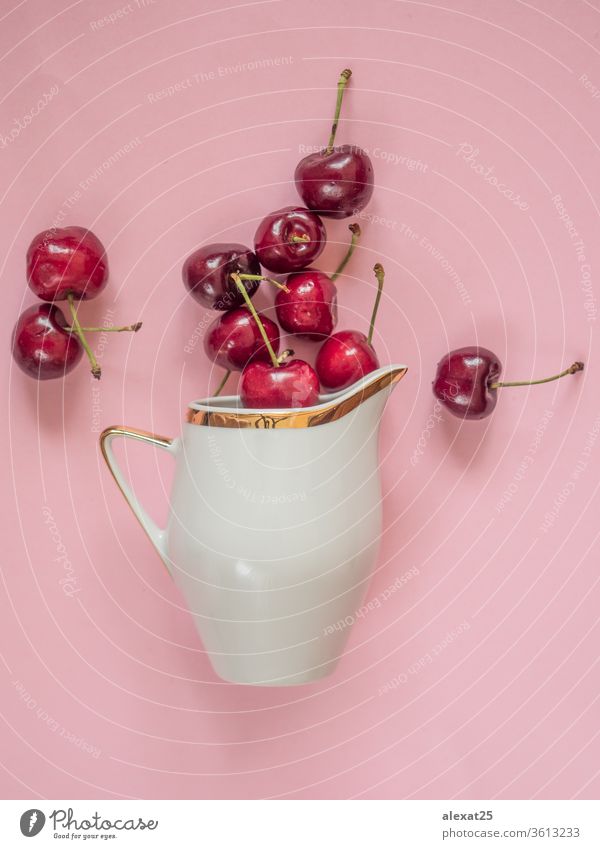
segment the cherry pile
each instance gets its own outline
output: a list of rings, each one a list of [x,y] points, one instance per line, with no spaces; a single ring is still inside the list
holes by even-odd
[[[254,251],[241,244],[214,244],[202,247],[188,257],[182,270],[184,284],[193,297],[206,307],[224,312],[209,327],[204,340],[204,352],[216,364],[227,370],[215,394],[220,394],[231,371],[241,371],[240,396],[244,406],[259,408],[305,407],[317,404],[321,387],[341,390],[380,366],[372,344],[373,329],[384,278],[384,270],[378,263],[375,267],[378,292],[368,335],[355,331],[333,332],[337,323],[337,290],[335,282],[351,257],[361,233],[357,223],[350,224],[351,240],[346,254],[334,274],[330,276],[312,266],[324,250],[327,236],[322,217],[343,218],[358,214],[368,203],[373,193],[373,168],[367,152],[353,145],[334,146],[344,92],[352,73],[346,68],[339,77],[334,120],[326,148],[301,160],[295,169],[295,185],[306,206],[289,206],[267,215],[258,226],[254,239]],[[275,322],[255,310],[252,299],[261,282],[276,286],[275,310],[278,326],[293,336],[321,343],[314,366],[303,360],[293,358],[293,351],[287,350],[279,357],[280,330]],[[266,276],[261,269],[276,275],[287,275],[283,281]]]
[[[90,347],[85,334],[89,332],[107,332],[139,331],[142,322],[120,327],[81,327],[75,302],[93,299],[103,291],[108,281],[108,263],[105,250],[99,239],[89,230],[74,225],[66,228],[46,230],[34,237],[27,252],[26,262],[28,286],[44,303],[29,307],[18,318],[12,337],[12,354],[21,370],[35,379],[46,380],[64,376],[77,365],[85,351],[88,357],[93,378],[101,379],[101,369]],[[70,326],[61,309],[55,304],[66,300],[70,314]]]
[[[334,119],[327,147],[300,160],[294,173],[295,184],[305,207],[289,206],[267,215],[259,225],[254,238],[254,251],[241,244],[213,244],[198,249],[184,262],[183,281],[194,298],[207,307],[225,313],[210,325],[204,341],[205,354],[226,372],[214,395],[219,395],[232,371],[241,371],[240,396],[244,406],[262,408],[304,407],[318,403],[320,389],[343,390],[379,367],[379,360],[372,344],[373,330],[384,282],[384,269],[376,263],[377,294],[368,333],[355,330],[334,331],[337,321],[337,290],[335,282],[349,260],[361,232],[357,224],[350,224],[352,239],[346,255],[332,276],[310,266],[324,250],[327,234],[321,217],[344,218],[359,213],[373,196],[373,165],[365,151],[353,145],[334,146],[344,93],[352,72],[346,68],[339,77]],[[498,388],[547,382],[584,369],[579,361],[555,376],[536,381],[500,382],[501,363],[496,355],[483,347],[471,346],[452,351],[439,362],[433,386],[435,396],[453,414],[464,419],[481,419],[494,411]],[[279,357],[280,329],[274,321],[257,313],[251,301],[262,280],[276,286],[275,309],[278,325],[290,335],[321,343],[313,367],[304,360],[292,359],[293,351],[287,350]],[[288,275],[283,282],[264,276],[262,268],[275,275]]]
[[[334,274],[329,275],[312,266],[324,250],[328,236],[322,217],[341,219],[358,214],[371,199],[374,187],[373,166],[366,151],[353,145],[335,146],[342,101],[352,72],[346,68],[339,76],[334,118],[327,147],[300,160],[294,174],[295,186],[305,206],[287,206],[266,216],[256,230],[253,250],[238,243],[211,244],[198,249],[185,260],[181,275],[187,290],[203,306],[223,313],[210,324],[204,340],[205,354],[226,372],[214,395],[219,395],[232,371],[241,371],[240,396],[244,406],[258,408],[307,407],[318,403],[320,389],[343,390],[380,366],[371,340],[384,282],[384,268],[376,263],[377,292],[368,332],[353,330],[334,331],[337,323],[337,280],[350,259],[361,234],[358,224],[350,224],[350,246]],[[94,378],[100,378],[101,370],[85,337],[88,332],[138,331],[142,323],[119,327],[82,327],[75,302],[96,298],[108,282],[108,263],[104,246],[90,230],[73,226],[39,233],[27,251],[27,278],[30,288],[43,302],[22,312],[13,331],[12,352],[17,365],[27,374],[41,381],[64,376],[75,367],[86,351]],[[450,351],[438,364],[432,391],[449,412],[463,419],[483,419],[495,409],[498,388],[546,383],[583,370],[579,361],[554,376],[538,380],[504,382],[499,380],[502,367],[497,355],[484,347],[469,346]],[[280,328],[290,335],[320,343],[313,366],[287,349],[280,354]],[[262,283],[276,286],[275,321],[257,312],[251,300]],[[70,324],[56,302],[68,302]],[[284,277],[283,281],[268,277],[263,271]]]

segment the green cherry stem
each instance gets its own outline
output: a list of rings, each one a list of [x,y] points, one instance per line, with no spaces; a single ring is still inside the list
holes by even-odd
[[[310,236],[307,234],[300,235],[292,234],[289,240],[290,243],[305,243],[310,242]]]
[[[234,278],[239,278],[240,280],[259,281],[264,281],[270,283],[280,289],[286,292],[290,292],[287,286],[271,278],[262,275],[240,274],[232,274],[231,277]]]
[[[367,339],[368,344],[371,346],[375,323],[383,289],[385,274],[383,266],[378,262],[373,269],[377,280],[378,288],[376,297],[371,317],[369,331]]]
[[[337,131],[343,98],[345,89],[347,84],[350,79],[352,72],[350,69],[345,69],[341,72],[337,87],[337,98],[333,124],[332,125],[331,132],[326,152],[328,155],[332,152]]]
[[[570,374],[574,374],[584,369],[584,363],[576,360],[570,367],[555,375],[542,379],[528,381],[498,382],[492,383],[489,388],[493,390],[499,388],[536,385],[551,382]]]
[[[216,390],[213,394],[213,398],[219,396],[228,380],[231,374],[231,370],[226,370],[224,375]]]
[[[348,227],[352,234],[351,241],[346,253],[333,275],[331,276],[331,280],[334,281],[340,276],[350,259],[355,249],[357,242],[361,235],[361,230],[359,225],[355,222]]]
[[[140,330],[142,326],[142,322],[138,322],[132,325],[124,326],[91,327],[87,327],[80,326],[80,330],[84,332],[136,332]],[[64,329],[70,332],[75,332],[73,327],[68,327]]]
[[[101,375],[101,369],[89,345],[79,322],[73,296],[72,294],[68,294],[67,296],[72,319],[72,327],[71,331],[77,336],[89,359],[91,367],[91,372],[94,378],[100,379]]]
[[[280,365],[285,362],[291,357],[293,357],[295,352],[291,349],[285,349],[277,358],[278,362]]]
[[[240,275],[232,273],[232,277],[238,289],[242,295],[257,325],[270,356],[272,363],[275,368],[279,368],[279,363],[276,355],[271,345],[270,341],[258,314],[253,304],[243,283]]]

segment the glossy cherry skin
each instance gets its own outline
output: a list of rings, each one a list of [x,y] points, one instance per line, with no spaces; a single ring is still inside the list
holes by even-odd
[[[244,300],[231,277],[232,273],[261,275],[260,264],[255,254],[248,248],[240,244],[228,243],[218,243],[201,247],[189,256],[183,265],[182,276],[185,285],[195,299],[208,308],[224,311],[244,304]],[[259,287],[259,281],[243,281],[247,292],[251,298]]]
[[[48,304],[36,304],[23,312],[15,325],[12,340],[12,353],[15,361],[21,370],[30,376],[39,380],[45,380],[63,377],[75,367],[82,357],[83,349],[77,337],[64,329],[68,325],[62,312],[58,307]]]
[[[320,348],[316,358],[315,367],[321,383],[325,387],[332,390],[340,390],[350,386],[364,376],[380,367],[377,354],[364,333],[352,330],[338,332],[329,337]]]
[[[28,283],[33,292],[41,299],[47,301],[55,301],[66,300],[69,293],[79,300],[95,298],[105,287],[108,281],[108,262],[105,250],[99,239],[90,231],[82,227],[72,226],[64,228],[53,228],[36,235],[29,246],[26,257],[26,271]]]
[[[450,351],[438,364],[433,389],[435,395],[452,414],[465,419],[481,419],[491,414],[497,403],[497,390],[490,388],[492,383],[497,381],[501,372],[502,366],[497,356],[488,349],[475,346],[470,346]]]
[[[262,220],[256,232],[254,242],[256,254],[262,266],[274,273],[287,273],[305,268],[321,254],[326,244],[326,231],[323,223],[317,214],[305,208],[289,206],[272,213]],[[308,237],[311,241],[294,241],[292,237]]]
[[[337,288],[329,276],[318,270],[309,269],[288,275],[285,285],[289,291],[279,290],[275,300],[277,318],[283,329],[290,333],[309,339],[318,341],[331,334],[337,322]]]
[[[204,338],[204,349],[208,357],[216,364],[228,370],[242,370],[250,361],[261,360],[271,362],[269,353],[253,316],[246,307],[239,307],[224,313],[212,322]],[[279,353],[280,335],[278,326],[264,315],[259,315],[274,352]]]
[[[319,404],[319,380],[315,371],[307,362],[297,359],[282,363],[277,369],[273,364],[259,361],[250,363],[243,371],[240,381],[240,396],[244,406],[257,409],[272,409],[306,407]]]
[[[334,147],[330,154],[326,150],[311,154],[300,161],[295,170],[295,185],[306,206],[324,216],[336,218],[344,218],[355,214],[364,208],[372,197],[374,185],[374,172],[370,158],[363,149],[350,145]]]

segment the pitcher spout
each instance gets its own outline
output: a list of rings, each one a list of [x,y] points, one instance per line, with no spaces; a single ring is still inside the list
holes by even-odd
[[[333,402],[340,406],[353,401],[351,409],[353,409],[379,393],[383,393],[387,390],[391,390],[404,376],[407,371],[407,367],[403,365],[392,364],[380,368],[368,374],[358,381],[347,388],[338,392],[321,396],[323,403]]]
[[[379,369],[370,373],[346,389],[334,393],[321,395],[321,409],[315,414],[316,418],[311,420],[311,424],[320,424],[337,420],[361,407],[366,417],[368,410],[376,419],[381,415],[388,398],[396,384],[400,381],[407,371],[407,366],[393,364]],[[365,404],[372,399],[373,403]],[[374,399],[377,395],[379,403]]]

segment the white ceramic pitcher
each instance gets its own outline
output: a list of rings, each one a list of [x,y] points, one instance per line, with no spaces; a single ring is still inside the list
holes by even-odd
[[[404,365],[382,367],[343,392],[321,396],[321,404],[309,408],[259,411],[241,408],[237,396],[212,398],[191,404],[181,438],[172,439],[120,426],[108,428],[100,435],[103,455],[120,489],[182,591],[217,675],[230,682],[274,686],[308,683],[333,671],[351,630],[344,623],[361,606],[377,554],[381,525],[378,437],[380,419],[391,390],[407,371]],[[121,472],[111,446],[117,437],[127,437],[160,446],[175,456],[176,464],[167,529],[161,529],[150,519]]]

